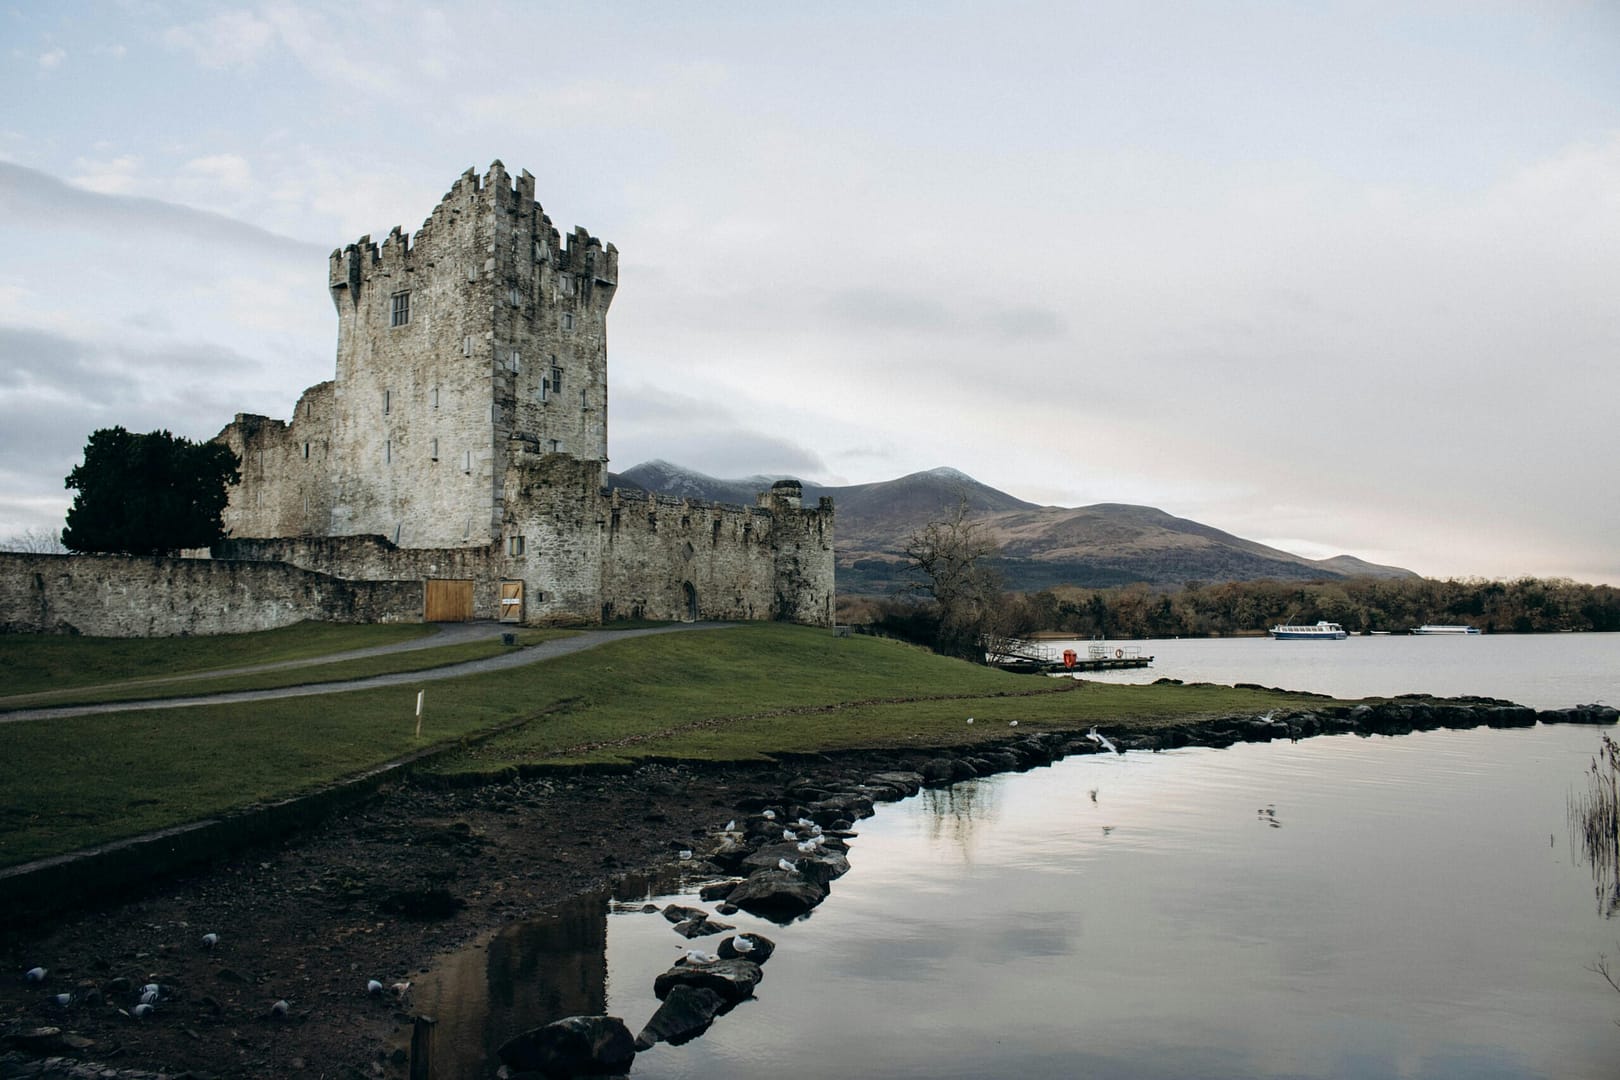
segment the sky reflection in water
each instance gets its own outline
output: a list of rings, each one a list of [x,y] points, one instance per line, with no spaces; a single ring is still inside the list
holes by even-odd
[[[1590,870],[1570,853],[1565,799],[1598,742],[1594,729],[1542,727],[1530,730],[1427,733],[1394,739],[1321,738],[1305,742],[1072,759],[1050,768],[927,792],[860,824],[850,872],[810,918],[780,929],[742,915],[726,919],[779,942],[757,995],[683,1048],[660,1046],[637,1057],[637,1078],[812,1077],[1612,1077],[1620,1057],[1620,999],[1585,967],[1601,952],[1620,952],[1620,923],[1601,916]],[[605,915],[605,1007],[637,1031],[656,1007],[651,981],[687,946],[659,915]],[[577,979],[600,967],[604,898],[575,933],[583,960],[544,944],[543,962],[504,962],[483,981]],[[552,1017],[502,1008],[499,1023],[473,1024],[485,1044]],[[487,992],[541,1011],[553,991]],[[440,1008],[453,1014],[480,991],[449,988]]]

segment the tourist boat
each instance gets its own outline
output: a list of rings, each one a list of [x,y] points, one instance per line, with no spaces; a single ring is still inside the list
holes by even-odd
[[[1414,635],[1477,635],[1482,632],[1476,627],[1464,625],[1447,625],[1425,624],[1411,630],[1410,633]]]
[[[1273,627],[1268,631],[1275,640],[1294,639],[1328,639],[1335,640],[1347,638],[1347,634],[1340,624],[1326,621],[1319,621],[1313,625],[1301,625],[1279,624]]]

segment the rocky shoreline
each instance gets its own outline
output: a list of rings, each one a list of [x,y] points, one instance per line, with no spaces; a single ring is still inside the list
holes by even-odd
[[[953,748],[867,750],[720,766],[654,762],[623,771],[550,770],[470,787],[433,787],[430,775],[384,789],[367,803],[275,844],[261,845],[90,909],[73,910],[70,898],[36,925],[8,927],[0,941],[9,974],[0,978],[0,1078],[98,1078],[102,1080],[242,1076],[405,1077],[410,1055],[397,1047],[415,1020],[408,991],[368,992],[367,984],[406,985],[441,953],[638,869],[672,861],[708,861],[722,880],[703,899],[786,919],[825,899],[830,882],[849,867],[843,833],[877,804],[974,777],[1038,767],[1073,754],[1107,752],[1083,731],[1013,731]],[[1544,712],[1490,699],[1401,698],[1379,705],[1350,706],[1295,694],[1295,706],[1269,714],[1103,726],[1117,752],[1301,738],[1336,733],[1393,735],[1438,728],[1527,727],[1538,723],[1614,724],[1620,711],[1599,704]],[[648,1023],[642,1041],[688,1037],[720,1013],[726,994],[708,979],[674,976],[660,994],[672,1011]],[[162,989],[144,1015],[136,1015],[143,991],[153,983]],[[719,955],[713,964],[733,968],[762,959]],[[690,928],[700,931],[708,913],[676,913]],[[710,963],[699,957],[681,966],[698,972]],[[36,966],[46,972],[37,982],[22,975]]]

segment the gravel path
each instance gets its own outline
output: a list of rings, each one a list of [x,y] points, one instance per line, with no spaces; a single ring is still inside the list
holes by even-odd
[[[248,702],[339,693],[440,680],[524,666],[593,648],[608,642],[658,634],[727,628],[735,623],[701,622],[648,628],[620,630],[588,630],[571,637],[552,640],[486,658],[419,671],[385,674],[354,680],[176,698],[22,710],[0,714],[0,723],[56,719],[95,714]],[[496,623],[471,623],[465,632],[440,635],[319,658],[314,663],[455,644],[492,637],[511,627]],[[296,661],[237,669],[241,673],[304,665],[305,661]]]

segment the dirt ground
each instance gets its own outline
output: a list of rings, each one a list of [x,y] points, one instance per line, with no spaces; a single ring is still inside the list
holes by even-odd
[[[0,935],[0,1038],[0,1077],[36,1075],[39,1047],[26,1057],[11,1038],[46,1025],[91,1042],[74,1056],[122,1071],[220,1077],[303,1076],[344,1077],[406,1076],[407,1064],[393,1050],[412,1021],[410,1002],[365,992],[369,978],[390,986],[424,972],[436,956],[490,930],[674,857],[724,825],[744,797],[775,797],[796,778],[837,771],[827,766],[706,769],[652,765],[627,773],[577,774],[460,790],[438,790],[406,784],[276,846],[253,848],[112,903],[72,911],[35,926],[9,927]],[[162,997],[147,1016],[132,1016],[145,984],[160,984]],[[901,755],[865,756],[873,770],[913,763]],[[42,983],[27,982],[24,973],[38,965],[49,971]],[[53,1001],[62,992],[76,995],[66,1007]],[[277,1001],[287,1002],[285,1017],[271,1012]],[[217,946],[205,947],[205,934],[218,934]]]

